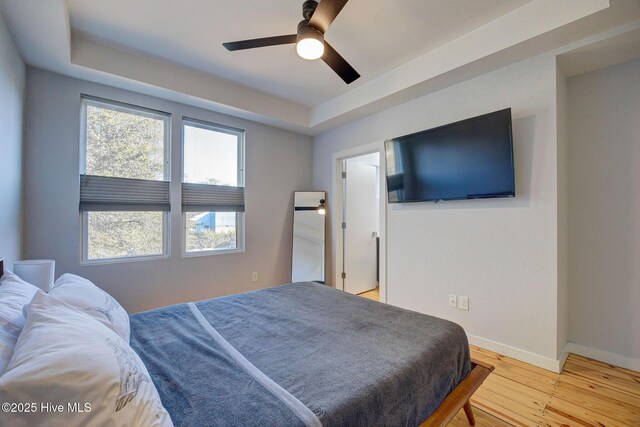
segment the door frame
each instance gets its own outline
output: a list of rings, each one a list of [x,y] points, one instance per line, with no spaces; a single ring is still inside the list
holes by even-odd
[[[343,268],[343,235],[341,226],[342,208],[342,161],[352,158],[374,153],[379,153],[380,157],[379,174],[379,202],[380,251],[379,266],[380,270],[379,281],[380,302],[387,303],[386,244],[386,208],[387,202],[386,179],[386,169],[384,145],[384,141],[379,141],[332,154],[332,189],[331,204],[332,246],[331,256],[334,273],[334,282],[336,289],[344,290],[344,284],[341,275]]]

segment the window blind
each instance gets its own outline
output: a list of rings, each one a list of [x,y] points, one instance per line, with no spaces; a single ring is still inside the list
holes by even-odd
[[[244,201],[244,187],[225,186],[204,184],[182,183],[182,207],[184,212],[203,212],[207,211],[222,212],[244,212],[245,208]]]
[[[145,180],[87,175],[80,175],[80,211],[170,211],[169,182],[165,181]]]

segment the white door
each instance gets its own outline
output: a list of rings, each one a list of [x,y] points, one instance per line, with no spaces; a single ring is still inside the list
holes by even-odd
[[[357,294],[373,289],[377,286],[376,277],[376,237],[379,230],[378,225],[378,208],[377,188],[378,172],[376,166],[362,162],[359,158],[345,160],[346,174],[344,192],[344,222],[346,226],[344,230],[344,290],[353,294]]]

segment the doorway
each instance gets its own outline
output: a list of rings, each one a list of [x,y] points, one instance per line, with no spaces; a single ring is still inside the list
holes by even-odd
[[[375,152],[347,158],[341,161],[341,196],[342,271],[341,276],[344,291],[371,299],[379,301],[380,271],[380,178],[380,152]]]

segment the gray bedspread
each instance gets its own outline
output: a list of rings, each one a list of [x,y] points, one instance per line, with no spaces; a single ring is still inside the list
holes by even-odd
[[[452,322],[364,299],[315,283],[295,283],[263,290],[153,310],[131,316],[131,344],[147,367],[163,402],[176,426],[308,426],[321,424],[327,426],[415,426],[425,420],[437,407],[443,399],[471,370],[467,338],[462,328]]]

